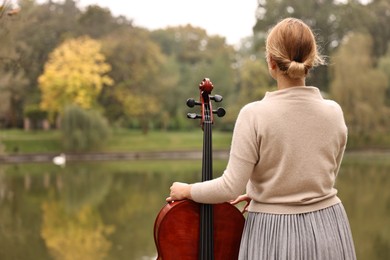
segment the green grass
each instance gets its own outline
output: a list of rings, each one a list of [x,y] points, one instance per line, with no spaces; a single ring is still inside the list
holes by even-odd
[[[140,131],[124,129],[115,129],[108,140],[98,148],[89,152],[120,152],[143,151],[159,151],[192,150],[201,150],[203,145],[203,132],[200,128],[185,132],[165,131],[152,131],[145,135]],[[5,147],[5,153],[9,154],[22,153],[55,153],[64,152],[61,142],[61,134],[58,130],[41,131],[5,130],[0,130],[0,141]],[[213,150],[224,149],[229,149],[232,135],[232,132],[224,132],[213,130],[212,137]],[[355,147],[347,147],[347,151],[353,151]]]
[[[0,135],[0,140],[5,147],[5,152],[10,154],[15,153],[41,153],[56,152],[61,151],[60,132],[58,131],[31,131],[27,132],[22,130],[1,130]]]
[[[156,131],[152,131],[145,135],[140,131],[121,129],[113,131],[110,138],[99,148],[91,152],[118,152],[141,151],[162,151],[185,150],[201,150],[203,145],[203,133],[201,129],[188,132],[176,132],[166,131],[162,132]],[[0,140],[5,146],[5,153],[9,154],[20,153],[55,153],[62,152],[61,136],[60,132],[55,130],[47,131],[31,131],[27,132],[22,130],[2,130],[0,133]],[[213,149],[229,149],[232,135],[230,132],[225,132],[213,131]]]
[[[105,144],[105,151],[161,151],[184,150],[202,149],[203,143],[203,133],[201,130],[197,130],[188,132],[152,131],[145,135],[138,131],[118,130],[113,133],[113,134],[109,141]],[[213,149],[227,149],[230,147],[231,137],[231,133],[213,131]]]

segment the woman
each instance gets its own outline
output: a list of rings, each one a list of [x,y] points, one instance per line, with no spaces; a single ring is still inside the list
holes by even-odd
[[[324,62],[317,50],[315,38],[310,28],[299,19],[287,18],[278,23],[269,33],[266,43],[266,54],[270,74],[277,82],[278,90],[266,93],[264,99],[246,105],[241,109],[235,125],[228,164],[222,176],[213,180],[196,184],[173,183],[168,201],[188,198],[201,203],[220,203],[237,198],[234,203],[247,199],[251,199],[240,248],[239,259],[356,259],[352,237],[346,213],[334,187],[336,177],[341,163],[347,140],[347,130],[341,108],[336,102],[323,99],[318,88],[305,86],[305,78],[311,68]],[[246,195],[238,196],[246,191]]]

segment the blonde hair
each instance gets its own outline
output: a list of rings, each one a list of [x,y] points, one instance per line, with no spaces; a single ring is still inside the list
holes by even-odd
[[[302,20],[294,18],[286,18],[278,23],[275,27],[273,27],[268,36],[266,42],[266,53],[267,59],[272,58],[276,63],[280,70],[286,73],[291,78],[298,78],[305,77],[310,69],[321,64],[325,64],[323,57],[318,53],[315,37],[309,26],[305,24]]]

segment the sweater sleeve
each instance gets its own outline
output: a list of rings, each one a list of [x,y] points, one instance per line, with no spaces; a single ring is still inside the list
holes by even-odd
[[[336,162],[337,166],[335,170],[335,175],[339,175],[338,174],[341,164],[343,158],[347,143],[348,137],[348,129],[345,123],[343,112],[340,106],[337,104],[338,110],[339,108],[340,118],[340,124],[342,127],[343,131],[341,131],[340,142],[340,149],[338,154],[336,158]]]
[[[259,158],[258,146],[259,146],[253,121],[251,118],[250,108],[246,105],[240,112],[236,121],[233,134],[229,159],[227,166],[221,177],[209,181],[196,183],[192,185],[191,194],[193,200],[200,203],[207,203],[209,204],[225,202],[235,198],[245,192],[246,185],[253,171],[253,169]]]

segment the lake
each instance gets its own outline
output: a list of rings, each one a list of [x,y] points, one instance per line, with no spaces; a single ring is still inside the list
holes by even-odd
[[[173,181],[193,182],[200,179],[201,162],[184,160],[164,161],[128,161],[71,163],[62,168],[51,164],[18,164],[0,165],[0,259],[5,260],[45,259],[120,260],[125,259],[138,260],[155,259],[156,251],[153,236],[153,225],[158,212],[165,204],[165,199],[169,192],[169,187]],[[346,153],[337,181],[337,187],[349,217],[357,251],[358,259],[390,259],[390,153]],[[226,164],[225,160],[214,160],[214,172],[222,172]]]

